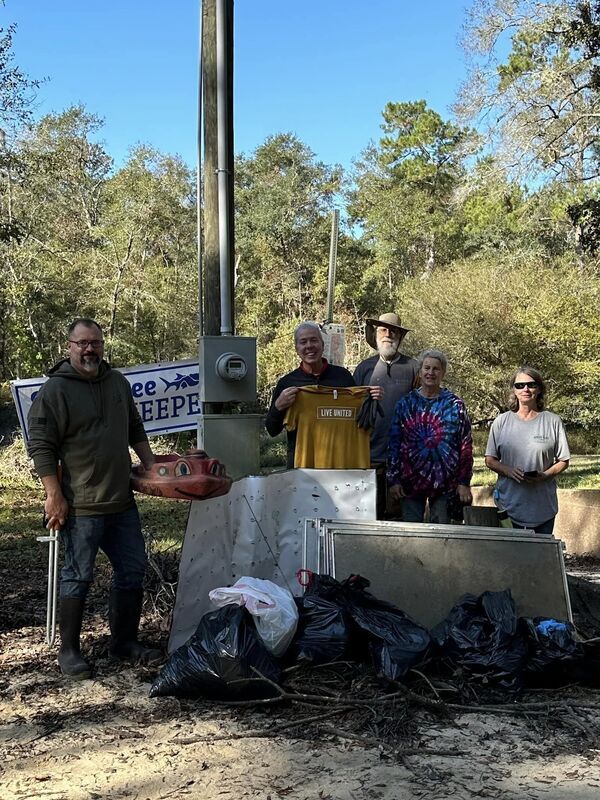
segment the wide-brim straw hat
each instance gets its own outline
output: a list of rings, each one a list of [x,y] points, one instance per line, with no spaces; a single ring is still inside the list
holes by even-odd
[[[403,327],[399,316],[393,312],[381,314],[378,319],[368,318],[365,321],[365,337],[367,342],[373,349],[377,349],[376,334],[376,328],[381,326],[393,329],[399,332],[401,341],[410,330]]]

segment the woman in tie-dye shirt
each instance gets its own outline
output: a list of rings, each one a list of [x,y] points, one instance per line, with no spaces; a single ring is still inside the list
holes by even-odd
[[[470,487],[473,465],[471,424],[463,401],[447,389],[441,387],[447,365],[447,358],[441,351],[427,349],[419,356],[419,375],[422,385],[401,398],[397,403],[390,431],[387,476],[391,496],[395,499],[402,499],[403,521],[422,522],[427,501],[429,505],[431,523],[449,523],[448,500],[455,493],[463,505],[472,502]]]

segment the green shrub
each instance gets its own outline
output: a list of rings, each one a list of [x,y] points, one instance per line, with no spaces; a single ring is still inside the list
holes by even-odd
[[[587,429],[580,427],[573,427],[571,426],[567,428],[567,435],[571,454],[591,455],[600,453],[600,428],[593,428]]]
[[[276,437],[271,438],[265,433],[261,434],[260,445],[260,463],[262,468],[270,468],[285,467],[287,458],[287,445],[286,434],[284,431]]]
[[[31,489],[41,490],[41,484],[34,471],[32,464],[27,455],[22,435],[19,433],[10,445],[0,448],[0,486],[4,489],[8,488]]]

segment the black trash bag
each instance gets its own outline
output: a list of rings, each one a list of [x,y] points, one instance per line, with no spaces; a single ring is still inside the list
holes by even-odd
[[[285,657],[295,662],[308,662],[316,664],[351,658],[351,620],[342,606],[316,593],[310,593],[295,600],[299,611],[299,620],[295,636]]]
[[[493,684],[509,690],[519,690],[522,686],[522,669],[528,653],[527,639],[518,621],[510,589],[497,592],[485,592],[478,597],[468,594],[462,597],[452,609],[444,621],[432,629],[432,636],[439,650],[438,655],[449,660],[454,668],[461,668],[467,676],[487,684]]]
[[[600,687],[600,641],[593,640],[582,642],[583,656],[583,660],[572,666],[573,679],[585,686],[592,687]]]
[[[377,676],[392,681],[402,680],[409,670],[424,663],[427,659],[430,651],[431,639],[428,631],[399,609],[392,606],[388,608],[380,608],[355,606],[352,612],[353,619],[369,637],[369,649]]]
[[[329,600],[337,604],[341,607],[344,607],[346,603],[345,596],[344,585],[331,576],[323,574],[312,574],[310,581],[306,589],[304,597],[311,596],[318,596]]]
[[[348,612],[367,640],[369,650],[377,676],[392,681],[400,681],[410,669],[424,663],[428,658],[432,642],[428,630],[392,604],[378,599],[366,590],[370,583],[365,577],[351,576],[340,584],[341,594]]]
[[[583,644],[576,640],[576,632],[574,626],[568,621],[555,620],[542,617],[537,617],[533,619],[525,618],[520,619],[527,633],[529,644],[529,651],[524,673],[526,683],[530,686],[551,688],[575,680],[581,680],[584,655]]]
[[[274,658],[267,650],[259,637],[252,617],[243,606],[229,605],[203,615],[194,635],[173,653],[152,685],[150,692],[151,697],[171,695],[185,697],[205,696],[209,699],[254,699],[275,696],[275,687],[259,679],[258,673],[276,683],[280,680],[281,670]]]

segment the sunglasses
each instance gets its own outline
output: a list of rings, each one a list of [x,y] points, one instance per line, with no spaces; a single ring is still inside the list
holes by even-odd
[[[525,382],[515,382],[513,385],[515,389],[521,390],[525,388],[532,389],[539,388],[540,384],[536,381],[529,381]]]

